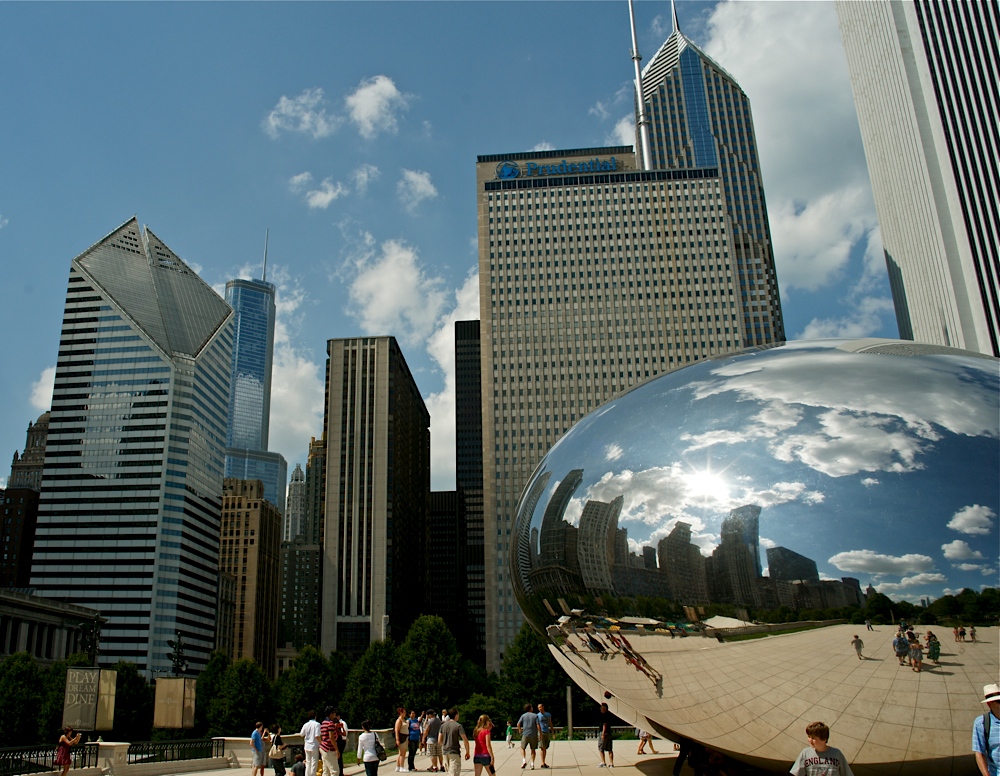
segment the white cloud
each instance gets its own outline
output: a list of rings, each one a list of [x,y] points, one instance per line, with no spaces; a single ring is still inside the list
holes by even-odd
[[[879,592],[887,595],[902,590],[927,585],[937,585],[947,582],[947,578],[943,574],[937,573],[921,573],[908,577],[904,577],[897,583],[889,583],[883,582],[879,583],[878,588]]]
[[[623,449],[616,443],[611,443],[605,447],[605,460],[610,461],[618,460],[623,454]]]
[[[855,302],[848,302],[848,315],[832,318],[813,318],[802,331],[795,335],[795,339],[846,338],[861,338],[871,336],[881,330],[884,316],[894,312],[893,301],[887,297],[865,296]]]
[[[818,289],[837,279],[844,270],[851,247],[876,227],[876,218],[850,84],[835,12],[832,3],[765,3],[721,2],[712,10],[707,26],[706,52],[732,72],[751,100],[767,198],[779,280],[783,288]]]
[[[861,484],[867,488],[877,486],[881,483],[877,478],[867,477],[861,480]]]
[[[50,410],[54,386],[54,379],[56,370],[55,366],[43,368],[38,380],[32,384],[31,393],[29,400],[32,406],[41,411]]]
[[[892,556],[879,553],[869,550],[852,550],[839,553],[830,558],[828,562],[843,571],[867,573],[878,576],[888,574],[894,575],[913,574],[928,572],[934,567],[933,558],[920,554],[909,554],[901,556]]]
[[[392,79],[384,75],[378,75],[371,78],[362,80],[356,90],[345,98],[349,116],[363,138],[370,139],[381,132],[396,133],[398,124],[397,113],[407,108],[409,98],[398,90]]]
[[[440,278],[428,276],[420,261],[416,249],[402,241],[390,240],[383,243],[379,250],[371,249],[351,260],[348,270],[351,275],[349,293],[351,312],[360,322],[365,332],[374,335],[392,335],[409,345],[419,344],[430,336],[443,312],[446,301]]]
[[[315,188],[308,188],[314,179],[310,172],[304,172],[289,178],[289,188],[292,193],[302,194],[304,200],[310,209],[326,209],[335,200],[348,193],[347,188],[340,182],[334,183],[331,177],[326,178]]]
[[[982,570],[983,568],[981,564],[965,563],[961,563],[959,564],[952,564],[954,568],[959,570],[966,571]]]
[[[765,537],[761,536],[759,539],[759,543],[761,547],[768,548],[773,548],[779,545],[775,541]]]
[[[0,229],[2,229],[9,224],[9,219],[8,219],[1,214],[0,215]]]
[[[357,191],[362,194],[366,192],[369,184],[376,180],[380,175],[380,170],[374,165],[368,163],[364,163],[352,172],[352,177]]]
[[[431,180],[430,172],[403,169],[401,178],[397,183],[397,195],[407,210],[412,211],[424,200],[438,197],[438,192]]]
[[[277,138],[282,131],[297,132],[308,134],[317,139],[328,136],[335,131],[341,120],[326,111],[323,89],[315,87],[304,90],[300,95],[293,97],[282,96],[276,105],[265,118],[262,123],[263,130],[273,138]]]
[[[955,513],[947,525],[947,527],[968,535],[985,535],[989,533],[996,514],[991,508],[977,504],[964,507]]]
[[[554,150],[555,146],[551,143],[547,141],[541,141],[528,150],[535,151],[547,151]]]
[[[617,145],[634,146],[636,142],[636,138],[634,116],[630,114],[622,118],[616,123],[614,127],[605,137],[605,143],[609,145]]]
[[[597,101],[594,105],[589,108],[588,113],[597,117],[603,120],[608,118],[610,114],[608,107],[603,101]]]
[[[955,540],[941,546],[945,558],[952,561],[972,560],[973,559],[982,560],[984,557],[981,552],[974,550],[963,540]]]

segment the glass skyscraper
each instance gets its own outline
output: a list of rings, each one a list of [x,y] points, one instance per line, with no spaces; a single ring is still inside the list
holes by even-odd
[[[31,584],[40,594],[99,610],[109,620],[102,631],[100,662],[103,666],[127,659],[146,672],[170,671],[167,640],[180,630],[192,671],[202,669],[214,645],[222,484],[232,342],[232,312],[223,300],[135,217],[71,261],[45,457]]]
[[[997,215],[1000,182],[997,161],[1000,156],[1000,92],[997,85],[1000,80],[1000,15],[995,2],[937,2],[933,0],[873,0],[836,3],[874,198],[900,337],[1000,356],[1000,219]]]
[[[264,484],[265,498],[284,512],[287,464],[281,454],[268,451],[268,441],[275,318],[275,286],[263,280],[235,279],[226,284],[226,300],[234,310],[234,342],[231,373],[232,389],[229,404],[225,476],[240,479],[260,479]]]

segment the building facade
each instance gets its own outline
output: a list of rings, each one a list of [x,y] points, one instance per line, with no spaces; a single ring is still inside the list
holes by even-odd
[[[485,543],[483,500],[483,431],[480,332],[480,321],[472,320],[455,322],[456,472],[456,487],[462,498],[464,509],[464,532],[465,542],[460,560],[464,582],[466,617],[470,629],[463,647],[463,655],[479,664],[485,664],[486,636],[486,603],[484,547]]]
[[[29,584],[37,522],[40,492],[29,488],[8,488],[0,493],[0,559],[0,587],[27,588]]]
[[[395,339],[387,336],[329,340],[328,345],[324,431],[327,461],[322,573],[321,649],[325,652],[335,650],[358,656],[373,642],[389,635],[401,640],[419,612],[425,576],[427,506],[430,489],[430,450],[429,413]]]
[[[7,484],[8,488],[26,488],[36,491],[41,491],[45,449],[50,419],[50,412],[44,412],[35,423],[29,424],[24,452],[20,455],[15,451]]]
[[[233,659],[253,659],[273,680],[279,627],[280,577],[281,514],[264,496],[264,484],[258,480],[241,480],[227,477],[224,482],[219,570],[236,578]]]
[[[1000,223],[996,206],[1000,193],[1000,140],[995,129],[1000,121],[1000,63],[995,42],[1000,38],[1000,21],[994,3],[941,3],[930,0],[877,0],[861,3],[839,1],[836,5],[879,222],[900,337],[1000,356]]]
[[[280,453],[268,452],[269,424],[275,317],[275,286],[263,280],[235,279],[226,284],[226,301],[234,309],[234,339],[230,381],[232,386],[229,404],[225,477],[241,479],[260,479],[264,484],[266,497],[284,515],[288,464]]]
[[[771,579],[785,581],[799,581],[797,580],[820,582],[816,561],[784,547],[777,547],[767,548],[766,552],[768,563],[768,574]]]
[[[71,261],[50,418],[31,581],[38,594],[99,610],[108,621],[101,639],[101,663],[130,660],[145,672],[170,670],[167,640],[180,630],[193,671],[203,667],[214,644],[220,509],[232,339],[232,312],[224,300],[149,230],[132,219]]]
[[[88,651],[95,626],[99,630],[105,621],[96,610],[25,593],[17,590],[0,589],[0,659],[18,652],[27,652],[39,663],[46,664],[65,659],[71,655]]]
[[[289,541],[302,534],[305,515],[305,473],[302,469],[301,465],[297,463],[288,482],[286,506],[283,527],[283,541]]]

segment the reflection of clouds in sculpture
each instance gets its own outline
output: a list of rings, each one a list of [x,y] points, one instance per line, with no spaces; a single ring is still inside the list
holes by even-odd
[[[945,575],[938,573],[921,573],[908,577],[904,577],[897,583],[893,583],[881,582],[878,586],[879,592],[887,595],[893,593],[903,590],[929,584],[939,584],[947,582]]]
[[[861,480],[861,484],[867,488],[873,487],[879,485],[880,481],[875,478],[868,477]]]
[[[959,560],[982,559],[984,557],[981,552],[972,549],[965,541],[959,540],[955,540],[942,546],[942,550],[946,559],[954,561]]]
[[[996,514],[993,510],[986,506],[975,504],[964,507],[955,513],[947,525],[948,528],[970,535],[987,535],[990,531]]]
[[[842,571],[868,573],[874,575],[883,575],[887,574],[896,575],[929,571],[935,566],[932,558],[926,555],[918,554],[908,554],[900,556],[893,556],[879,553],[869,550],[852,550],[839,553],[831,557],[828,562]]]
[[[605,447],[605,459],[608,461],[615,461],[622,457],[623,453],[621,446],[616,443],[612,443]]]
[[[717,444],[734,444],[761,439],[771,440],[770,451],[779,461],[799,461],[828,476],[837,477],[864,471],[908,472],[924,467],[919,459],[940,436],[936,426],[961,435],[998,437],[995,389],[961,371],[922,366],[915,380],[913,359],[869,356],[872,368],[844,369],[835,354],[799,352],[792,357],[761,358],[751,363],[724,364],[711,371],[711,377],[689,386],[697,401],[734,391],[740,401],[760,401],[763,407],[750,424],[737,429],[718,428],[683,437],[693,450]],[[809,429],[810,420],[801,407],[815,407],[817,428]],[[781,432],[798,429],[799,433],[781,437]],[[951,401],[956,394],[967,397],[964,402]],[[854,362],[864,367],[864,360]]]

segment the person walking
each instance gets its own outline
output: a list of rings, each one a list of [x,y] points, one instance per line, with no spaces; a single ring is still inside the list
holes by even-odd
[[[865,623],[866,627],[868,631],[873,631],[874,629],[872,626],[871,620],[866,618]]]
[[[516,725],[520,736],[520,746],[522,754],[522,770],[528,766],[526,749],[531,748],[531,761],[530,768],[534,770],[534,764],[538,742],[538,721],[537,716],[532,709],[532,705],[529,703],[524,705],[524,710]]]
[[[406,752],[404,745],[408,735],[408,726],[405,708],[397,707],[397,718],[394,724],[394,738],[398,752],[397,755],[396,772],[408,772],[405,766],[406,760]]]
[[[902,633],[898,633],[892,643],[895,654],[898,660],[899,665],[902,666],[907,662],[909,651],[909,643],[906,638]]]
[[[71,748],[79,743],[81,739],[81,734],[75,732],[71,726],[67,726],[60,737],[57,746],[57,751],[54,764],[62,768],[62,776],[66,776],[72,764]]]
[[[549,766],[546,762],[546,756],[549,746],[551,738],[552,722],[552,717],[550,713],[546,711],[544,703],[537,704],[537,715],[539,734],[539,747],[541,763],[540,767],[547,770]]]
[[[854,648],[859,660],[863,660],[862,652],[864,645],[862,640],[855,633],[854,637],[850,643]]]
[[[512,720],[508,719],[507,722],[506,734],[506,738],[507,748],[514,748],[513,739],[512,741],[513,731],[513,724]]]
[[[251,768],[251,776],[263,776],[265,759],[264,744],[264,737],[265,731],[263,722],[258,721],[255,726],[250,738],[252,755]]]
[[[320,751],[323,767],[323,776],[338,776],[339,772],[338,763],[339,751],[337,747],[339,736],[339,720],[335,719],[336,711],[332,708],[327,708],[325,717],[321,724]]]
[[[299,735],[303,736],[303,749],[305,773],[309,776],[316,776],[319,757],[319,738],[321,731],[321,725],[316,719],[316,713],[314,709],[307,712],[308,719],[302,726]]]
[[[426,753],[431,757],[431,767],[428,769],[432,772],[444,771],[444,767],[439,740],[440,730],[442,722],[434,709],[427,710],[427,725],[423,734],[426,747]]]
[[[976,643],[977,639],[976,629],[974,625],[970,627],[969,634],[971,642]]]
[[[335,727],[333,732],[336,737],[337,754],[338,772],[338,776],[344,776],[343,763],[343,756],[346,746],[347,732],[347,726],[345,721],[341,719],[338,709],[333,711]]]
[[[918,639],[910,644],[910,654],[911,670],[917,672],[921,672],[923,659],[923,646]]]
[[[996,684],[988,684],[983,687],[984,697],[983,703],[989,708],[986,713],[976,718],[973,728],[972,743],[972,749],[981,776],[998,776],[1000,772],[1000,687]]]
[[[285,763],[285,750],[287,745],[284,744],[281,737],[281,728],[280,724],[275,723],[271,738],[271,744],[268,755],[273,769],[276,776],[285,776],[286,772]]]
[[[408,769],[412,772],[416,770],[415,759],[421,738],[421,726],[415,710],[410,710],[407,722],[408,765]]]
[[[371,724],[369,720],[365,719],[361,724],[362,733],[358,737],[358,747],[356,755],[358,761],[363,763],[366,776],[376,776],[380,763],[380,759],[375,747],[376,741],[376,734],[371,731]]]
[[[642,729],[637,729],[637,733],[639,740],[637,754],[645,754],[645,748],[648,744],[651,753],[654,754],[659,754],[658,753],[653,746],[652,738],[650,732]]]
[[[484,766],[490,774],[495,774],[494,759],[492,744],[492,735],[493,723],[488,715],[482,714],[479,718],[473,734],[474,742],[474,752],[473,759],[475,776],[481,776]]]
[[[447,712],[448,719],[442,723],[439,736],[446,769],[448,776],[460,776],[462,761],[460,751],[460,741],[464,743],[465,752],[464,756],[466,760],[470,759],[470,750],[468,738],[463,726],[459,722],[459,712],[455,707]]]
[[[600,717],[601,721],[599,731],[599,740],[598,747],[601,761],[598,767],[614,767],[613,746],[612,741],[611,716],[607,703],[600,703]]]

